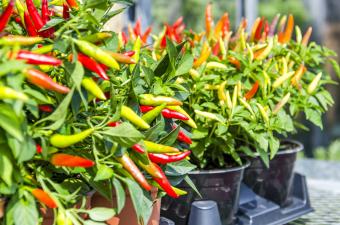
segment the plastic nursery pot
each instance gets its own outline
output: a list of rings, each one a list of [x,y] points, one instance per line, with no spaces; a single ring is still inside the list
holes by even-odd
[[[270,162],[269,168],[268,169],[260,158],[261,157],[251,158],[247,158],[250,162],[250,166],[245,170],[243,182],[248,186],[256,193],[261,196],[283,207],[288,206],[292,202],[290,196],[289,198],[291,192],[293,179],[293,172],[295,163],[297,156],[297,152],[303,150],[303,146],[301,142],[290,140],[282,140],[280,146],[280,150],[274,158]]]
[[[129,194],[127,192],[126,196],[126,200],[125,205],[123,209],[120,214],[114,217],[107,221],[105,222],[109,225],[139,225],[134,207],[131,199]],[[156,188],[151,190],[151,195],[154,201],[152,212],[151,216],[147,224],[148,225],[159,225],[160,217],[160,213],[161,199],[156,199],[158,191]],[[94,207],[106,207],[110,208],[114,207],[115,209],[117,200],[115,194],[114,192],[113,194],[113,202],[109,201],[104,197],[97,192],[93,195],[91,203],[93,208]]]
[[[41,225],[53,225],[54,223],[54,214],[52,209],[42,208],[40,208],[40,212],[42,213],[43,220]],[[90,209],[91,207],[91,201],[93,193],[94,192],[89,192],[86,196],[86,200],[85,207],[86,209]],[[80,207],[80,204],[78,204],[74,206],[76,207]],[[86,218],[86,215],[82,215],[83,218]]]
[[[0,198],[0,220],[1,222],[1,218],[4,216],[5,204],[6,202],[4,198]]]
[[[242,166],[234,167],[226,169],[192,171],[189,175],[202,197],[202,198],[188,185],[184,181],[177,186],[189,193],[177,199],[173,199],[168,197],[163,197],[162,202],[161,215],[174,221],[176,225],[186,225],[188,221],[190,212],[191,205],[194,201],[203,200],[211,200],[217,203],[221,218],[222,224],[227,225],[233,224],[235,219],[235,215],[237,211],[239,202],[239,196],[240,186],[243,175],[244,169],[249,166],[249,162],[247,162]]]

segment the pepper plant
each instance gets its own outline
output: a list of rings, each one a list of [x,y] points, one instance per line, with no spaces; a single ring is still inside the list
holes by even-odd
[[[189,85],[191,94],[185,103],[188,111],[195,118],[198,128],[193,131],[193,162],[201,168],[211,168],[231,166],[236,162],[242,165],[241,156],[259,154],[267,166],[280,148],[280,138],[295,132],[297,128],[303,127],[298,121],[298,115],[304,113],[306,118],[322,128],[321,116],[333,102],[332,97],[323,85],[335,83],[324,70],[324,65],[329,61],[338,72],[340,68],[334,58],[334,52],[313,42],[308,45],[311,29],[310,27],[303,37],[298,26],[294,26],[294,16],[275,17],[271,23],[263,18],[258,18],[248,33],[246,31],[247,21],[243,20],[235,32],[231,31],[227,12],[213,27],[210,3],[206,10],[206,27],[205,34],[192,32],[187,32],[186,38],[188,43],[185,49],[195,57],[192,70],[177,82],[185,82]],[[291,39],[295,28],[296,32],[295,39]]]
[[[152,200],[149,192],[153,185],[173,198],[186,193],[172,186],[183,179],[190,181],[185,175],[195,167],[186,159],[190,152],[187,143],[192,142],[180,125],[181,120],[193,121],[180,106],[189,93],[186,88],[173,82],[177,75],[189,72],[191,65],[181,51],[183,44],[174,45],[169,39],[162,59],[152,58],[149,48],[143,46],[139,35],[134,39],[127,40],[122,34],[101,31],[102,25],[119,11],[110,11],[113,5],[112,1],[86,1],[81,4],[73,0],[61,1],[63,8],[43,0],[39,6],[32,1],[11,0],[2,2],[3,12],[0,18],[1,46],[0,54],[1,82],[0,91],[1,111],[0,134],[1,138],[0,171],[0,195],[6,197],[7,201],[4,218],[0,220],[2,224],[38,224],[47,217],[46,209],[53,210],[55,224],[100,224],[121,212],[125,203],[125,189],[130,193],[139,222],[146,223],[152,211]],[[112,193],[116,192],[118,201],[116,209],[97,208],[86,208],[86,197],[93,190],[97,191],[108,199],[112,199]],[[149,107],[147,111],[140,110],[144,107]]]

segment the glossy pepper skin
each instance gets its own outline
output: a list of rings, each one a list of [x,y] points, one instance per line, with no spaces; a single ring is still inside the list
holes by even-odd
[[[41,154],[43,150],[42,151],[42,147],[38,144],[36,144],[36,152],[39,154]]]
[[[195,60],[193,66],[196,68],[203,64],[205,62],[206,62],[210,55],[211,51],[211,49],[208,43],[209,42],[204,42],[201,52],[200,56]]]
[[[4,11],[0,17],[0,32],[2,32],[5,28],[13,12],[14,8],[14,0],[11,0],[8,4]]]
[[[24,19],[26,30],[28,34],[28,35],[33,37],[38,36],[38,34],[35,27],[34,26],[34,25],[27,11],[25,11],[24,14]]]
[[[181,113],[175,111],[167,108],[166,108],[162,110],[162,115],[164,118],[171,119],[185,120],[189,120],[189,118]],[[156,107],[150,106],[141,105],[140,108],[141,112],[144,113],[145,113],[155,108]]]
[[[180,151],[176,148],[171,146],[168,146],[144,140],[144,143],[146,148],[148,152],[155,153],[177,153]]]
[[[50,137],[50,141],[51,145],[52,145],[59,148],[65,148],[75,144],[83,140],[93,133],[94,132],[94,128],[90,128],[88,129],[76,134],[70,135],[55,134]]]
[[[190,137],[188,137],[180,128],[177,138],[177,140],[185,143],[191,145],[192,143],[192,141]],[[177,127],[177,125],[173,124],[172,127],[174,129],[178,128]]]
[[[97,84],[92,78],[84,77],[81,83],[84,88],[93,95],[99,99],[104,100],[106,100],[106,97],[104,93]]]
[[[245,100],[249,100],[252,99],[257,92],[259,87],[259,83],[257,80],[253,85],[251,89],[252,90],[250,90],[246,93],[244,97],[247,99]]]
[[[16,59],[21,60],[25,60],[28,64],[39,65],[45,65],[58,66],[62,64],[62,61],[54,57],[47,55],[34,53],[26,50],[21,50],[17,53],[16,58]]]
[[[38,86],[44,89],[57,92],[61,94],[65,94],[69,92],[70,90],[68,87],[64,86],[61,85],[55,82],[46,74],[38,70],[34,69],[28,69],[24,71],[24,73],[26,76],[28,81],[33,84]]]
[[[32,195],[42,203],[46,205],[48,207],[54,209],[52,208],[57,208],[57,204],[56,203],[46,192],[41,189],[36,188],[31,191]]]
[[[106,51],[95,45],[86,41],[73,39],[74,42],[82,52],[86,55],[91,57],[97,61],[105,65],[114,69],[118,70],[121,68],[120,67],[116,60],[108,53]]]
[[[123,105],[121,109],[121,116],[129,121],[135,125],[142,129],[149,129],[150,127],[150,125],[135,113],[132,109],[128,107]]]
[[[155,96],[151,94],[143,94],[139,95],[139,100],[141,105],[156,106],[161,105],[165,102],[167,106],[174,106],[179,105],[179,106],[183,104],[182,102],[176,99],[171,97],[161,96]]]
[[[184,159],[190,155],[191,153],[191,151],[186,151],[179,154],[173,155],[166,154],[162,154],[148,153],[149,158],[152,162],[160,164],[165,164],[180,161]]]
[[[4,86],[0,86],[0,98],[1,100],[4,99],[21,100],[25,102],[29,100],[28,96],[23,93],[17,91],[11,88]]]
[[[41,18],[44,24],[46,24],[48,22],[49,18],[49,14],[48,10],[49,12],[48,5],[48,0],[42,0],[41,3]]]
[[[104,80],[109,80],[109,78],[106,73],[103,67],[99,63],[87,56],[81,53],[78,53],[77,58],[80,63],[87,69],[95,73],[101,78]],[[70,55],[70,59],[73,60],[73,55]]]
[[[136,165],[127,154],[125,154],[121,157],[116,157],[116,160],[122,164],[123,166],[134,178],[145,190],[150,191],[152,187],[151,186],[147,181],[142,173]]]
[[[38,11],[33,2],[33,0],[26,0],[26,5],[30,16],[33,22],[34,28],[35,26],[36,31],[39,31],[44,25],[44,23],[38,12]]]
[[[195,129],[197,128],[197,126],[195,122],[185,110],[180,106],[168,106],[166,107],[170,109],[171,110],[173,110],[182,114],[189,118],[189,120],[184,120],[183,122],[190,126],[191,127]]]
[[[178,198],[179,196],[174,190],[171,185],[169,181],[165,175],[163,171],[157,164],[153,163],[154,167],[162,174],[162,178],[158,178],[154,177],[153,178],[161,187],[167,194],[168,195],[173,198]]]
[[[40,37],[29,37],[13,35],[11,36],[7,36],[0,38],[0,45],[12,46],[15,45],[27,46],[36,44],[44,40]]]
[[[67,4],[72,8],[74,9],[78,9],[79,7],[79,6],[76,0],[66,0]]]
[[[303,37],[301,43],[301,45],[306,46],[307,46],[312,33],[312,27],[309,27]]]
[[[117,61],[121,63],[128,64],[134,64],[137,62],[134,59],[129,56],[128,56],[124,54],[112,52],[109,52],[113,58]]]
[[[205,13],[205,17],[206,33],[207,37],[211,36],[210,35],[210,33],[212,29],[213,24],[212,11],[212,5],[210,2],[206,7]]]
[[[95,165],[95,164],[96,163],[91,160],[77,156],[61,153],[57,153],[52,156],[50,161],[52,165],[56,166],[75,167],[81,167],[86,168],[91,167]]]
[[[156,119],[159,114],[161,114],[162,110],[165,108],[166,104],[167,103],[164,103],[160,105],[155,107],[155,108],[149,111],[142,116],[142,119],[148,123],[151,124],[154,119]]]

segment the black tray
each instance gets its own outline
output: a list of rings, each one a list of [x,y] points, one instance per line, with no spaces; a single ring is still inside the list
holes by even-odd
[[[294,177],[293,186],[293,190],[290,197],[292,202],[289,206],[280,208],[278,205],[261,197],[257,195],[249,188],[244,184],[241,185],[240,196],[239,209],[238,211],[236,225],[282,225],[290,222],[310,212],[314,211],[311,205],[309,198],[305,176],[304,176],[295,172]],[[175,223],[165,218],[161,218],[161,222],[160,225],[175,225]]]
[[[242,184],[240,194],[240,204],[238,214],[238,220],[237,225],[280,225],[288,223],[308,213],[313,211],[310,202],[307,187],[305,176],[304,176],[295,172],[294,176],[293,187],[293,191],[290,197],[291,197],[292,202],[289,206],[280,208],[278,205],[261,197],[260,197],[250,190],[246,185]]]

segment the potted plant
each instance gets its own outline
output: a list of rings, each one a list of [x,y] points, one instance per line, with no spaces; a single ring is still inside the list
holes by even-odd
[[[177,140],[180,129],[179,125],[174,128],[168,125],[174,123],[173,117],[163,118],[162,111],[166,106],[177,106],[183,104],[175,96],[179,91],[186,92],[184,88],[177,86],[171,86],[170,81],[161,83],[161,80],[167,81],[169,74],[163,76],[159,71],[169,68],[170,75],[176,73],[181,63],[176,63],[177,67],[172,67],[173,57],[181,59],[181,46],[171,45],[171,58],[169,53],[160,61],[142,55],[140,38],[127,44],[122,36],[109,32],[99,32],[102,25],[116,13],[103,12],[102,8],[111,8],[113,3],[106,1],[80,4],[71,0],[64,3],[62,11],[58,6],[49,7],[48,1],[43,0],[41,8],[34,5],[32,1],[21,2],[13,0],[2,6],[4,10],[1,17],[0,64],[2,70],[0,92],[2,118],[0,124],[1,150],[0,195],[7,199],[4,217],[1,222],[8,224],[53,224],[103,224],[122,211],[126,201],[126,189],[131,197],[136,215],[136,222],[145,223],[149,220],[154,200],[150,194],[152,185],[174,197],[178,197],[182,192],[171,185],[159,164],[163,163],[164,157],[171,158],[172,177],[182,181],[186,173],[194,168],[185,158],[190,152],[180,152],[183,148]],[[104,208],[99,204],[94,208],[89,204],[93,190],[111,200],[114,192],[117,200],[116,208]],[[150,107],[142,114],[139,108],[140,104]],[[155,80],[159,80],[156,86],[150,84]],[[184,71],[189,70],[190,65],[185,65]],[[13,13],[15,6],[17,14]]]

